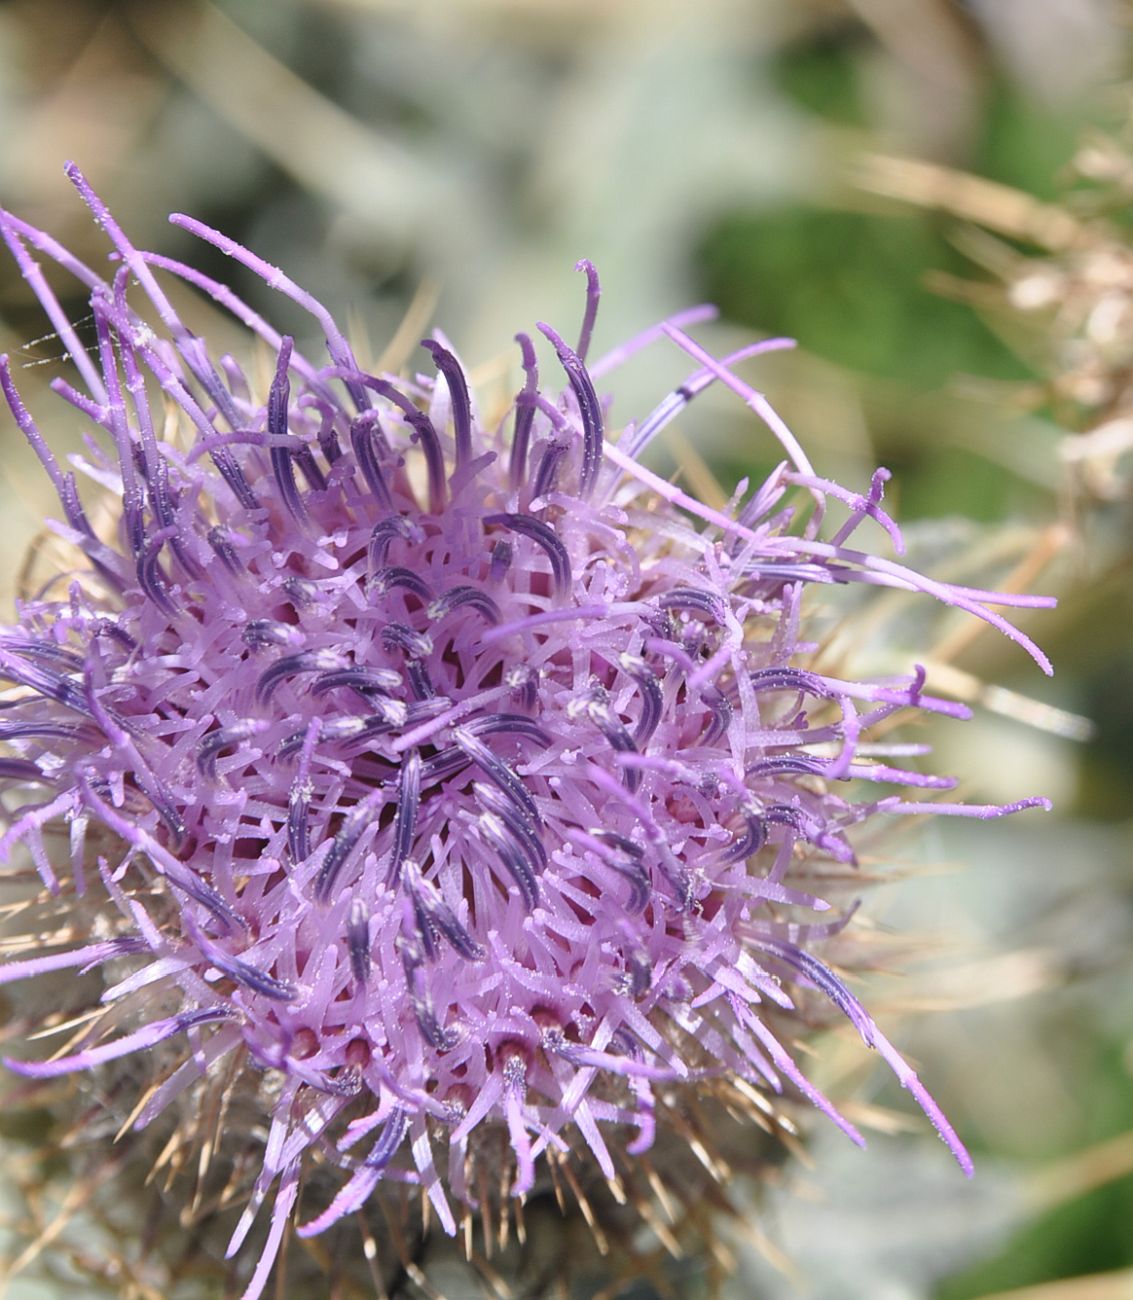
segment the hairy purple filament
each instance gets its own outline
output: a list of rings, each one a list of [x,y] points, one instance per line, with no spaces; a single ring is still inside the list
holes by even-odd
[[[762,1089],[791,1083],[857,1139],[776,1038],[797,986],[820,990],[890,1062],[967,1171],[965,1148],[858,1000],[807,947],[835,929],[801,920],[829,905],[790,882],[796,860],[852,864],[851,829],[875,814],[930,810],[992,818],[1042,801],[989,808],[849,797],[845,782],[895,781],[930,790],[950,783],[854,757],[869,729],[903,707],[966,716],[962,706],[925,694],[921,671],[901,683],[843,682],[800,667],[799,618],[807,585],[865,582],[925,593],[984,618],[1049,665],[1028,639],[989,607],[1051,603],[933,582],[845,542],[866,518],[901,540],[881,505],[884,471],[863,496],[820,479],[764,399],[682,332],[696,312],[654,329],[587,369],[600,287],[591,264],[578,349],[541,324],[567,380],[565,393],[544,395],[532,340],[519,334],[524,374],[509,445],[477,421],[464,369],[450,348],[429,340],[436,379],[365,374],[328,312],[279,271],[200,223],[177,218],[309,311],[324,332],[331,364],[321,368],[224,287],[180,263],[135,249],[74,167],[68,172],[114,245],[122,269],[111,284],[20,218],[0,213],[0,230],[66,347],[85,394],[60,379],[55,388],[108,436],[93,474],[121,489],[117,536],[97,534],[0,360],[0,388],[62,502],[61,536],[86,556],[88,570],[67,592],[22,600],[17,625],[0,630],[0,673],[13,684],[0,725],[4,858],[25,843],[48,889],[61,888],[48,839],[63,825],[104,828],[121,856],[87,885],[81,846],[71,857],[76,888],[101,888],[120,938],[0,968],[0,982],[81,964],[160,961],[169,942],[190,970],[154,977],[187,1008],[105,1041],[93,1025],[83,1047],[51,1063],[8,1063],[30,1077],[54,1077],[189,1035],[186,1070],[204,1071],[235,1047],[290,1079],[269,1119],[277,1133],[232,1250],[277,1178],[271,1233],[247,1294],[260,1295],[311,1145],[303,1094],[318,1093],[324,1129],[359,1091],[371,1099],[375,1144],[307,1235],[358,1209],[391,1168],[421,1183],[446,1229],[456,1229],[448,1198],[471,1200],[464,1173],[473,1129],[494,1122],[511,1137],[521,1195],[547,1142],[577,1132],[602,1170],[613,1169],[602,1132],[630,1122],[634,1155],[653,1140],[655,1083],[723,1069]],[[637,451],[714,381],[735,389],[781,442],[789,461],[730,512],[712,510],[638,464]],[[610,443],[593,376],[665,333],[700,367],[621,445]],[[264,401],[231,358],[219,367],[176,315],[153,269],[201,288],[266,342],[276,363]],[[93,297],[98,349],[88,355],[33,256],[37,253],[79,279]],[[158,442],[150,388],[181,412],[192,446]],[[162,882],[180,922],[163,935],[141,899]],[[823,540],[826,505],[850,515]],[[447,1179],[433,1170],[434,1145],[448,1149]]]

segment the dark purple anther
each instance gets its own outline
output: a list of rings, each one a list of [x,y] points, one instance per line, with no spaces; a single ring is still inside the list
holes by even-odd
[[[753,813],[746,816],[744,830],[737,836],[732,844],[721,854],[720,861],[725,864],[748,860],[761,850],[766,839],[766,820],[757,814]]]
[[[532,817],[528,811],[508,794],[496,786],[480,782],[473,782],[473,791],[479,803],[498,815],[515,838],[523,847],[531,860],[537,863],[540,870],[545,869],[548,863],[548,854],[543,840],[540,823]]]
[[[294,625],[267,618],[260,618],[249,621],[244,627],[241,634],[242,639],[249,647],[258,649],[270,646],[284,646],[293,644],[297,635]]]
[[[666,610],[681,609],[690,609],[720,624],[724,621],[725,605],[722,599],[716,594],[689,588],[674,588],[656,598],[659,607]]]
[[[874,1042],[874,1028],[872,1019],[860,1002],[827,966],[811,954],[793,945],[767,938],[759,940],[759,947],[791,966],[802,974],[818,989],[825,994],[850,1021],[868,1045],[872,1046]]]
[[[756,670],[750,674],[750,680],[755,691],[768,690],[792,691],[824,698],[830,697],[830,691],[815,674],[787,667]]]
[[[355,459],[370,490],[381,509],[392,512],[394,507],[388,484],[375,452],[375,441],[381,437],[379,415],[374,408],[361,413],[351,421],[350,437]]]
[[[287,824],[288,850],[293,865],[299,865],[307,859],[310,853],[309,832],[309,811],[313,788],[309,778],[302,776],[293,783],[289,794]],[[306,731],[302,736],[306,740]]]
[[[310,607],[317,601],[320,590],[319,585],[312,580],[295,576],[291,576],[283,580],[282,586],[294,606],[298,609]]]
[[[41,768],[35,763],[29,760],[18,759],[6,757],[0,757],[0,779],[21,783],[25,782],[43,784],[51,780],[45,776]]]
[[[9,653],[4,643],[0,640],[0,675],[27,687],[39,694],[90,717],[91,709],[82,685],[45,666],[35,664]]]
[[[364,1166],[371,1170],[382,1170],[386,1168],[401,1146],[408,1132],[409,1122],[407,1113],[402,1107],[394,1107],[373,1147],[364,1161]]]
[[[197,750],[196,765],[201,774],[210,780],[215,780],[217,759],[223,749],[240,744],[258,731],[261,724],[247,719],[216,730],[205,736],[200,743]]]
[[[132,652],[138,648],[138,641],[114,619],[106,618],[100,618],[93,623],[92,632],[95,637],[107,637],[113,640],[128,652]]]
[[[509,469],[510,486],[514,490],[518,489],[526,477],[526,469],[530,432],[535,413],[534,398],[538,392],[538,369],[536,355],[532,341],[526,333],[520,333],[515,336],[520,346],[525,377],[525,385],[516,399],[514,428]]]
[[[453,741],[480,769],[489,780],[506,794],[539,826],[541,821],[535,801],[519,775],[490,749],[468,727],[458,726],[452,729]]]
[[[386,876],[386,887],[398,884],[403,865],[411,855],[420,803],[421,777],[421,760],[418,752],[414,749],[403,760],[399,775],[397,805],[393,828],[393,843]]]
[[[357,989],[365,987],[371,973],[372,963],[370,928],[370,914],[365,902],[356,896],[352,901],[347,927],[347,944],[352,975]]]
[[[638,685],[642,700],[641,711],[632,738],[635,745],[639,748],[647,743],[656,730],[663,716],[663,691],[660,679],[641,657],[622,652],[617,659],[618,666]]]
[[[419,632],[399,622],[391,622],[382,627],[380,635],[381,644],[389,650],[397,649],[411,659],[421,659],[431,654],[433,650],[433,643],[428,634]]]
[[[280,346],[274,378],[269,391],[266,420],[267,429],[273,440],[270,450],[270,458],[275,479],[280,492],[280,498],[297,521],[306,520],[307,513],[296,484],[292,451],[288,447],[280,446],[276,440],[289,437],[288,406],[290,395],[289,367],[293,348],[293,338],[284,335]]]
[[[503,540],[493,543],[490,555],[488,581],[494,584],[501,583],[509,570],[514,556],[514,549],[510,543]]]
[[[317,901],[326,902],[330,896],[339,874],[352,854],[363,833],[372,823],[375,817],[374,798],[370,797],[350,810],[345,817],[317,874],[313,893]]]
[[[631,995],[636,999],[642,998],[652,987],[653,977],[653,965],[645,951],[639,948],[634,948],[625,958],[626,970],[630,980]]]
[[[368,568],[372,574],[385,563],[391,543],[397,538],[409,541],[421,541],[421,530],[403,515],[391,515],[377,522],[371,532],[368,550]]]
[[[33,739],[44,739],[53,738],[74,740],[82,734],[82,727],[77,724],[54,723],[44,722],[12,723],[0,723],[0,740]]]
[[[456,609],[466,607],[476,610],[489,624],[494,625],[500,621],[500,610],[495,601],[486,593],[472,586],[457,586],[447,590],[427,607],[427,616],[434,621],[440,621]]]
[[[547,442],[540,458],[532,481],[531,494],[532,501],[538,501],[554,490],[557,484],[559,472],[571,448],[571,441],[564,438],[552,438]]]
[[[469,756],[455,747],[448,747],[438,752],[422,762],[422,784],[428,786],[445,779],[471,764]]]
[[[262,706],[266,706],[281,683],[290,678],[306,674],[326,672],[342,667],[341,656],[330,650],[315,650],[285,656],[266,669],[257,682],[255,692],[257,702]]]
[[[624,879],[630,885],[630,895],[626,905],[626,910],[631,916],[643,912],[652,897],[652,883],[641,858],[632,856],[605,858],[607,865]]]
[[[787,774],[794,775],[821,775],[826,765],[821,760],[799,755],[780,755],[753,763],[747,769],[747,775],[751,777],[769,777]]]
[[[372,577],[370,587],[372,593],[382,594],[391,589],[399,588],[410,592],[427,605],[432,598],[432,590],[421,576],[409,568],[398,566],[389,566],[377,570]]]
[[[372,669],[351,667],[337,670],[321,675],[312,686],[312,693],[317,696],[335,689],[352,689],[370,701],[375,696],[383,696],[402,687],[402,675],[394,670],[379,668]]]
[[[244,573],[244,566],[228,538],[227,531],[220,526],[215,526],[209,529],[207,536],[210,545],[223,566],[232,575],[238,577]]]
[[[50,641],[37,641],[6,637],[0,643],[4,649],[23,656],[36,662],[53,665],[65,671],[81,673],[86,665],[82,656]]]
[[[595,267],[589,259],[582,259],[576,263],[575,270],[584,272],[587,279],[586,304],[577,349],[577,357],[584,364],[588,353],[601,295],[600,281]]]
[[[582,360],[550,326],[540,322],[537,327],[552,344],[566,373],[578,404],[583,430],[583,455],[580,476],[580,496],[586,499],[592,495],[601,466],[603,446],[603,419],[601,407],[591,379]]]
[[[392,384],[384,380],[374,379],[368,381],[373,388],[399,408],[416,434],[425,457],[429,488],[429,509],[438,515],[443,508],[445,500],[445,483],[444,458],[439,438],[429,418]]]
[[[225,953],[211,944],[203,945],[207,950],[206,956],[216,968],[253,992],[274,1001],[285,1002],[295,1001],[298,996],[298,990],[290,981],[280,980],[248,962]]]
[[[314,491],[321,492],[326,490],[328,486],[327,479],[309,447],[301,443],[292,454],[294,461],[302,472],[310,488]]]
[[[554,530],[550,525],[529,515],[517,514],[494,514],[484,517],[485,525],[500,525],[533,541],[544,551],[549,560],[556,593],[564,596],[571,588],[572,576],[570,559],[566,549]]]
[[[430,353],[439,372],[443,375],[450,393],[455,440],[455,471],[458,475],[468,464],[472,456],[472,424],[471,405],[467,381],[460,363],[453,353],[435,340],[422,340],[421,345]]]
[[[439,1022],[424,968],[425,958],[418,941],[408,938],[403,934],[396,939],[404,970],[408,996],[419,1028],[427,1043],[440,1053],[450,1051],[459,1042],[459,1035],[456,1031],[443,1028]]]
[[[483,837],[495,852],[520,891],[526,910],[530,913],[538,905],[539,897],[538,880],[534,866],[527,856],[521,843],[514,837],[500,817],[491,812],[484,812],[477,818],[477,824]]]
[[[426,957],[432,961],[437,957],[436,936],[442,936],[458,954],[468,960],[480,962],[486,958],[488,952],[469,932],[432,882],[423,879],[415,863],[410,859],[404,863],[403,875],[406,891],[411,899],[419,933]]]
[[[465,724],[468,730],[478,737],[504,733],[524,736],[541,746],[548,747],[553,743],[553,738],[547,730],[529,717],[520,714],[506,713],[498,713],[477,718]]]
[[[727,695],[716,686],[707,686],[702,692],[702,700],[711,715],[700,739],[701,744],[706,745],[714,744],[726,734],[731,724],[734,714],[734,709]]]
[[[805,833],[803,815],[800,809],[781,804],[774,804],[767,807],[763,815],[766,823],[770,825],[784,825],[801,835]]]
[[[585,708],[588,716],[617,754],[637,754],[637,747],[628,729],[611,707],[608,694],[603,687],[591,687]],[[641,768],[625,765],[622,771],[622,778],[628,790],[632,793],[639,789],[642,773]]]
[[[176,615],[177,609],[169,594],[167,580],[160,567],[160,553],[166,539],[164,531],[149,540],[137,558],[136,571],[139,585],[147,597],[168,616]]]
[[[604,828],[592,827],[587,830],[586,834],[604,844],[613,846],[621,852],[639,860],[644,857],[644,849],[642,845],[617,832]]]
[[[417,703],[432,702],[436,694],[436,690],[426,665],[420,659],[407,659],[405,668],[406,676],[411,693]]]
[[[405,724],[407,728],[412,728],[448,712],[452,707],[454,702],[451,697],[433,694],[427,698],[414,700],[407,706]]]

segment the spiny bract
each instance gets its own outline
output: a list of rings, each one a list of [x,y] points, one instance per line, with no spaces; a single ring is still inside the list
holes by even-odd
[[[383,1178],[418,1184],[449,1233],[460,1205],[476,1204],[475,1145],[487,1128],[506,1135],[513,1197],[530,1191],[542,1156],[587,1151],[607,1179],[653,1143],[658,1091],[724,1075],[763,1090],[798,1089],[859,1143],[859,1134],[805,1078],[782,1044],[801,988],[825,994],[911,1090],[966,1171],[969,1156],[912,1071],[815,949],[847,921],[800,884],[802,868],[855,862],[849,831],[876,814],[928,811],[992,817],[1039,801],[995,808],[846,796],[851,780],[944,789],[954,783],[886,765],[870,732],[901,709],[965,716],[964,707],[925,694],[923,672],[880,682],[842,681],[808,669],[803,604],[808,585],[864,583],[923,592],[993,623],[1047,667],[1043,654],[989,607],[1050,602],[937,583],[849,543],[867,517],[902,544],[881,503],[885,470],[859,495],[820,478],[778,416],[729,367],[783,341],[760,342],[718,362],[682,330],[711,313],[695,308],[586,367],[600,287],[590,263],[582,335],[574,346],[541,324],[566,385],[544,390],[531,339],[518,335],[525,381],[499,429],[480,420],[463,366],[440,335],[425,342],[431,371],[408,379],[365,373],[327,311],[276,269],[197,221],[174,218],[308,310],[325,333],[329,365],[306,357],[223,285],[180,263],[134,248],[75,167],[68,173],[115,249],[117,267],[108,281],[17,216],[2,215],[3,235],[64,345],[82,388],[58,377],[52,387],[100,432],[76,467],[117,500],[112,526],[97,528],[17,393],[5,358],[0,373],[9,408],[56,487],[65,519],[54,529],[86,559],[20,603],[17,623],[0,631],[6,817],[3,856],[25,845],[47,890],[96,898],[101,927],[88,944],[8,962],[0,981],[122,961],[80,1043],[48,1062],[8,1062],[32,1079],[88,1069],[175,1039],[185,1045],[134,1121],[143,1128],[231,1052],[276,1075],[261,1169],[229,1249],[235,1254],[264,1200],[274,1195],[269,1234],[246,1295],[261,1294],[313,1150],[342,1164],[340,1188],[298,1231],[313,1235],[362,1206]],[[739,394],[780,442],[786,459],[762,485],[714,511],[643,468],[640,453],[692,398],[718,380]],[[612,443],[596,381],[641,347],[667,335],[697,362],[690,379]],[[232,356],[216,359],[178,317],[155,272],[200,288],[257,334],[275,363],[265,402]],[[31,250],[56,263],[89,289],[95,347],[81,343]]]

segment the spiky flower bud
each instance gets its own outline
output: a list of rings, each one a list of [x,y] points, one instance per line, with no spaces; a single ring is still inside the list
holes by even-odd
[[[955,783],[890,765],[871,735],[903,709],[964,717],[965,707],[926,693],[923,671],[884,681],[843,681],[807,666],[806,591],[815,584],[870,584],[922,593],[986,620],[1047,662],[992,606],[1050,603],[935,582],[850,541],[866,519],[902,541],[882,507],[883,469],[861,495],[819,477],[779,417],[730,367],[773,342],[716,361],[684,332],[695,311],[646,333],[587,368],[600,287],[588,262],[585,316],[577,344],[540,324],[566,384],[546,387],[531,339],[518,335],[525,381],[500,428],[482,421],[463,366],[441,335],[424,342],[432,366],[411,378],[366,373],[325,308],[246,249],[190,218],[173,218],[309,311],[325,333],[329,364],[306,356],[224,286],[187,266],[135,248],[75,167],[68,172],[116,252],[109,280],[16,216],[2,216],[3,235],[69,354],[80,386],[52,385],[98,433],[78,468],[116,502],[110,526],[100,528],[19,398],[5,358],[0,377],[10,410],[56,487],[65,519],[54,527],[82,560],[20,605],[17,623],[0,631],[0,669],[11,684],[0,723],[5,859],[22,845],[51,895],[71,896],[100,922],[90,940],[8,961],[0,982],[95,966],[106,972],[100,1009],[60,1056],[7,1064],[38,1080],[160,1049],[163,1072],[132,1121],[144,1129],[234,1058],[260,1080],[266,1138],[228,1253],[235,1254],[266,1201],[270,1228],[244,1294],[260,1296],[311,1164],[338,1165],[338,1188],[299,1215],[299,1236],[320,1234],[391,1182],[416,1185],[446,1232],[487,1195],[524,1198],[546,1166],[583,1156],[611,1182],[653,1145],[660,1103],[719,1078],[743,1081],[750,1095],[800,1091],[858,1143],[862,1136],[808,1080],[787,1050],[805,989],[829,999],[910,1090],[966,1172],[969,1155],[916,1076],[820,952],[845,922],[813,889],[818,870],[853,868],[855,829],[881,815],[928,811],[988,818],[1042,801],[988,808],[901,797],[894,785],[936,792]],[[764,483],[713,510],[643,467],[641,452],[686,404],[717,380],[737,392],[780,442],[785,460]],[[698,367],[654,412],[609,439],[610,408],[595,384],[634,350],[667,335]],[[267,394],[179,320],[157,273],[201,288],[257,335],[273,357]],[[47,257],[88,288],[97,347],[87,353],[34,258]]]

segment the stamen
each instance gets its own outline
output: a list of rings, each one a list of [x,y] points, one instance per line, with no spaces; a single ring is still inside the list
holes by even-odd
[[[226,530],[219,526],[214,526],[208,530],[207,539],[217,557],[232,576],[239,576],[245,572],[244,567],[235,550],[227,536]]]
[[[543,747],[549,747],[552,743],[552,735],[532,719],[524,715],[508,713],[500,713],[475,719],[465,724],[467,729],[479,737],[501,733],[507,733],[525,736]]]
[[[495,601],[486,593],[472,586],[457,586],[449,589],[428,606],[427,615],[431,620],[439,621],[458,608],[470,606],[480,613],[489,624],[498,624],[500,617],[500,610]]]
[[[702,745],[713,745],[728,732],[734,715],[733,707],[725,692],[713,686],[707,686],[701,692],[702,701],[711,713],[711,717],[700,739]]]
[[[421,659],[431,654],[433,650],[433,643],[428,634],[417,632],[404,624],[397,622],[392,622],[383,626],[380,635],[381,643],[388,649],[398,649],[411,659]]]
[[[577,349],[577,355],[580,362],[584,363],[588,352],[601,294],[599,278],[595,266],[587,259],[582,259],[576,263],[575,270],[584,272],[587,279],[587,289],[586,304]]]
[[[257,683],[255,693],[257,701],[262,706],[268,704],[274,692],[285,679],[304,674],[326,672],[343,667],[341,655],[329,649],[302,652],[284,657],[272,664],[260,677]]]
[[[556,592],[561,595],[569,590],[572,580],[570,559],[565,547],[550,525],[529,515],[515,514],[496,514],[485,516],[485,525],[501,525],[533,541],[542,548],[550,562]]]
[[[663,692],[660,679],[640,657],[621,652],[617,657],[618,666],[638,685],[642,698],[642,709],[632,737],[635,745],[639,748],[647,743],[660,723],[663,713]]]
[[[396,538],[417,542],[423,540],[423,532],[404,515],[391,514],[377,523],[371,532],[368,553],[368,567],[371,573],[384,564],[392,541]]]
[[[313,792],[313,786],[309,778],[304,776],[294,781],[289,794],[287,828],[289,854],[293,865],[299,865],[310,856],[309,829],[309,807]]]
[[[583,430],[583,457],[580,475],[580,495],[586,499],[593,493],[601,466],[603,450],[603,420],[601,408],[593,383],[580,356],[568,347],[558,334],[546,324],[540,322],[537,327],[552,344],[566,373],[578,403]]]
[[[417,702],[431,702],[437,694],[426,666],[419,659],[411,659],[406,662],[406,672],[411,692]],[[447,708],[452,703],[446,697],[442,697],[443,707]],[[417,722],[417,717],[411,718],[407,717],[407,721]]]
[[[481,770],[488,779],[512,799],[538,826],[542,824],[535,801],[522,780],[510,765],[500,758],[490,749],[466,726],[457,726],[452,729],[453,741]]]
[[[526,464],[531,427],[534,417],[533,399],[538,390],[538,369],[535,351],[530,337],[523,332],[514,336],[520,346],[525,377],[525,384],[515,402],[515,421],[509,470],[510,487],[516,491],[526,476]]]
[[[314,894],[317,901],[324,904],[328,899],[338,876],[355,849],[363,833],[373,824],[377,805],[385,800],[385,791],[378,789],[351,809],[344,819],[318,872],[314,887]]]
[[[370,589],[372,593],[383,594],[390,589],[399,588],[410,591],[426,604],[432,599],[432,591],[426,582],[414,571],[404,567],[392,566],[378,569],[371,578]]]
[[[831,698],[831,691],[817,675],[802,670],[783,667],[757,670],[748,675],[754,690],[791,690],[824,698]]]
[[[435,340],[422,340],[420,345],[431,354],[439,372],[443,375],[449,390],[452,408],[455,442],[455,469],[458,474],[472,459],[472,426],[471,405],[467,382],[462,367],[453,353]]]
[[[402,935],[397,936],[396,945],[401,956],[409,998],[416,1020],[424,1038],[438,1052],[447,1052],[457,1045],[461,1036],[457,1030],[443,1028],[438,1020],[424,968],[425,963],[424,956],[418,943]]]
[[[548,441],[540,458],[532,484],[531,493],[532,500],[538,501],[546,497],[556,487],[559,471],[573,444],[573,439],[555,438]]]
[[[468,960],[481,961],[487,957],[487,950],[475,939],[461,922],[433,883],[424,879],[413,859],[407,859],[402,867],[405,888],[412,902],[418,928],[428,960],[436,960],[435,938],[439,933],[458,954]]]
[[[488,581],[492,583],[500,583],[509,569],[513,559],[514,549],[510,543],[500,540],[493,544],[490,555]]]
[[[270,453],[272,468],[283,502],[297,521],[306,520],[307,513],[295,480],[292,452],[274,440],[288,436],[288,405],[290,394],[289,368],[294,341],[291,337],[285,335],[281,341],[275,375],[269,392],[266,420],[267,430],[273,437]]]
[[[242,638],[249,647],[260,648],[275,646],[294,645],[301,635],[293,625],[266,618],[250,620],[242,630]]]
[[[492,812],[483,812],[476,821],[482,835],[495,852],[517,886],[529,914],[537,906],[539,899],[539,886],[535,870],[525,855],[520,844],[510,833],[502,819]]]
[[[314,605],[320,593],[320,587],[316,582],[296,576],[286,578],[281,585],[297,609]]]
[[[196,765],[201,774],[210,780],[216,780],[216,764],[221,750],[236,745],[262,730],[263,726],[262,722],[255,720],[243,720],[226,727],[221,728],[206,735],[199,744],[196,759]]]
[[[379,414],[374,408],[361,413],[350,422],[350,437],[355,459],[371,492],[381,508],[391,512],[394,508],[393,502],[386,479],[374,451],[375,427],[381,438]]]
[[[437,433],[427,415],[421,411],[403,394],[387,381],[376,379],[369,381],[371,386],[398,407],[415,431],[425,456],[429,486],[429,509],[437,515],[443,510],[445,499],[445,482],[443,453]]]
[[[745,817],[745,829],[721,855],[720,860],[723,865],[739,861],[746,861],[759,852],[766,840],[766,820],[753,812]]]
[[[409,1119],[407,1111],[401,1107],[395,1107],[392,1111],[373,1147],[363,1163],[368,1170],[384,1170],[396,1154],[403,1142],[408,1131]]]
[[[369,910],[361,898],[355,897],[352,902],[347,929],[347,941],[352,974],[357,988],[366,986],[372,967],[372,956],[369,924],[370,920]]]
[[[421,773],[421,759],[418,751],[414,750],[404,757],[400,770],[396,812],[393,830],[393,846],[386,877],[386,887],[396,886],[404,863],[411,853],[420,803]]]
[[[479,802],[501,818],[511,833],[526,851],[529,858],[538,863],[540,870],[545,869],[548,863],[548,856],[538,824],[521,805],[517,804],[507,793],[494,786],[479,782],[473,782],[473,791]]]
[[[689,588],[674,588],[657,597],[656,602],[659,607],[666,610],[677,609],[690,609],[709,618],[718,623],[723,624],[726,614],[726,605],[719,595]]]

